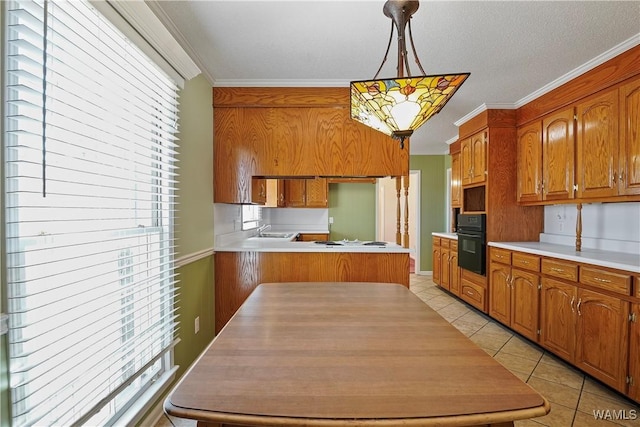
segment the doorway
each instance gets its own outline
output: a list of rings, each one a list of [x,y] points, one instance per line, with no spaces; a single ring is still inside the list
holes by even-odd
[[[376,203],[376,240],[396,242],[397,218],[397,203],[396,178],[381,178],[377,180]],[[409,214],[408,223],[410,258],[415,272],[420,273],[420,205],[420,170],[411,170],[409,176],[409,183],[408,210]],[[405,212],[405,197],[403,188],[400,195],[401,216],[400,220],[401,228],[401,233],[404,234]]]

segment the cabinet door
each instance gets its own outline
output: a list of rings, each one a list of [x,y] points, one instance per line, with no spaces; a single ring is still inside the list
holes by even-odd
[[[578,183],[578,198],[587,198],[608,197],[617,195],[618,139],[619,115],[618,90],[614,89],[591,98],[577,105],[577,155],[576,176]]]
[[[214,112],[215,133],[214,148],[214,202],[219,203],[250,203],[251,199],[251,150],[246,149],[243,131],[244,114],[242,108],[217,108]]]
[[[575,307],[577,290],[576,286],[568,284],[555,280],[543,277],[541,282],[540,307],[540,344],[544,347],[552,351],[557,355],[568,361],[572,361],[573,359],[575,336]]]
[[[306,179],[288,179],[284,181],[285,189],[286,207],[305,207]]]
[[[577,334],[575,358],[575,365],[588,373],[619,391],[624,392],[626,388],[627,351],[629,343],[628,330],[629,303],[618,298],[609,296],[581,288],[578,292],[578,302],[576,306],[577,315]]]
[[[483,131],[471,137],[472,155],[472,183],[480,183],[486,181],[487,164],[486,160],[487,136],[487,132]]]
[[[574,188],[575,165],[574,159],[575,139],[574,126],[575,128],[574,110],[571,108],[546,117],[543,121],[543,143],[542,147],[543,171],[543,200],[566,200],[574,198]]]
[[[637,401],[640,401],[640,303],[636,303],[631,305],[631,311],[634,315],[631,324],[630,333],[630,343],[629,347],[630,351],[629,358],[629,375],[632,380],[629,384],[628,393],[629,397]]]
[[[619,185],[619,193],[625,195],[640,194],[640,78],[634,81],[625,85],[620,88],[620,150]]]
[[[450,292],[456,295],[460,295],[460,270],[458,264],[457,241],[451,243],[451,247],[449,256],[450,262]]]
[[[489,296],[489,315],[508,326],[510,325],[511,311],[511,297],[510,266],[492,262],[490,263],[489,282],[490,287]]]
[[[326,178],[317,178],[313,179],[306,179],[306,193],[305,198],[307,207],[328,207],[328,183]]]
[[[517,200],[520,202],[534,202],[542,200],[542,133],[541,123],[537,122],[518,129],[517,140],[517,148],[518,152],[517,163]]]
[[[432,250],[432,279],[435,284],[440,285],[441,283],[441,249],[439,245],[434,244]]]
[[[511,273],[512,275],[511,300],[511,328],[533,341],[538,341],[539,292],[540,276],[536,274],[519,270],[514,268]]]
[[[260,204],[264,205],[267,200],[266,179],[262,178],[255,178],[255,177],[251,179],[251,185],[252,203],[256,204]]]
[[[441,286],[449,291],[450,287],[450,249],[441,248],[441,276],[440,274],[441,280]]]
[[[451,155],[451,170],[452,168],[451,177],[451,207],[462,207],[462,200],[461,163],[461,157],[460,153],[456,153]]]
[[[461,149],[460,153],[461,161],[461,181],[463,185],[470,184],[472,183],[472,169],[473,163],[472,152],[471,137],[461,141]]]

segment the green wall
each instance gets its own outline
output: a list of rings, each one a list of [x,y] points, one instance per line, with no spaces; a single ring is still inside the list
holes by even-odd
[[[346,239],[351,240],[358,239],[362,241],[367,240],[375,240],[375,218],[376,206],[375,202],[376,186],[372,184],[354,183],[338,183],[329,185],[329,217],[334,217],[334,222],[330,227],[330,240],[339,240]]]
[[[174,350],[174,363],[179,366],[176,376],[177,381],[214,338],[214,265],[212,253],[202,257],[196,256],[196,261],[190,262],[189,257],[199,253],[205,253],[213,248],[213,127],[212,85],[201,75],[187,82],[180,94],[179,148],[178,152],[179,180],[177,187],[178,201],[175,230],[178,247],[177,251],[179,283],[179,294],[177,312],[180,325],[177,336],[180,340]],[[200,330],[197,335],[194,331],[195,317],[199,317]],[[154,420],[144,418],[139,425],[146,426]],[[165,399],[164,395],[157,403]]]
[[[446,170],[450,165],[450,155],[412,155],[410,159],[410,170],[421,170],[420,221],[420,270],[425,271],[432,271],[432,232],[441,232],[445,231],[446,174]]]

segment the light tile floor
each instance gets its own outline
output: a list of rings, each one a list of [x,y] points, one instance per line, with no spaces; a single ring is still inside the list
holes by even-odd
[[[516,427],[588,427],[631,426],[640,427],[640,406],[580,372],[538,346],[521,337],[487,316],[449,294],[434,284],[429,276],[423,276],[412,274],[410,280],[410,289],[443,317],[504,366],[547,398],[551,404],[551,412],[546,416],[530,420],[514,422]],[[171,423],[165,414],[154,427],[195,427],[195,421],[172,418]],[[609,417],[604,420],[595,418],[594,411],[608,411]],[[618,414],[625,414],[628,420],[612,420]]]

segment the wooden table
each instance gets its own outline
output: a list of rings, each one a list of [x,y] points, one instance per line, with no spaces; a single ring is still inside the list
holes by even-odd
[[[255,290],[167,398],[163,407],[169,415],[198,420],[200,426],[228,424],[259,426],[414,426],[513,425],[513,420],[542,416],[549,412],[549,404],[543,397],[511,373],[441,317],[404,286],[384,283],[305,283],[262,283]]]

